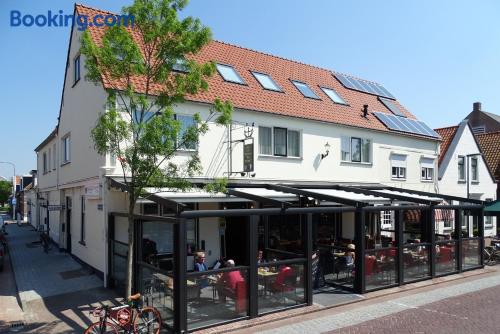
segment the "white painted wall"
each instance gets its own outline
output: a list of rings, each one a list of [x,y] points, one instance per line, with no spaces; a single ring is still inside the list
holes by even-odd
[[[438,184],[440,193],[463,197],[467,197],[467,182],[459,180],[458,163],[458,157],[480,152],[469,126],[463,121],[457,130],[457,132],[444,158],[439,171],[440,178]],[[469,189],[471,198],[484,200],[489,199],[496,200],[496,184],[492,178],[482,157],[478,157],[479,182],[473,182],[470,176],[470,187]],[[496,218],[493,216],[493,228],[489,229],[485,229],[485,236],[491,236],[496,235]],[[442,233],[442,224],[440,224],[439,228]],[[465,166],[467,175],[467,160]]]

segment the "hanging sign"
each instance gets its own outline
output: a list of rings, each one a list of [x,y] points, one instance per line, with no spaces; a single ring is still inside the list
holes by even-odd
[[[254,170],[254,147],[253,140],[252,142],[244,144],[243,155],[243,171],[246,172],[253,172]]]
[[[59,211],[64,210],[64,205],[48,205],[47,207],[48,211]]]

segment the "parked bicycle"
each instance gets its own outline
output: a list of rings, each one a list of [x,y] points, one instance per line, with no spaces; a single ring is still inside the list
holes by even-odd
[[[152,307],[142,307],[138,305],[141,298],[141,294],[138,294],[128,297],[127,302],[115,307],[105,306],[96,308],[90,313],[95,317],[99,317],[99,321],[93,323],[85,330],[84,334],[115,334],[122,333],[126,334],[135,333],[140,333],[159,334],[162,322],[160,314],[156,308]]]
[[[492,242],[492,246],[486,246],[484,249],[484,263],[487,265],[492,265],[498,263],[500,263],[500,241],[495,241],[497,242]]]

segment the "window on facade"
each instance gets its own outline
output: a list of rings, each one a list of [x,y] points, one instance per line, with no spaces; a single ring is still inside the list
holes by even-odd
[[[339,104],[343,104],[345,105],[347,104],[338,93],[334,90],[329,88],[321,87],[321,88],[326,95],[335,103]]]
[[[479,181],[478,174],[478,158],[474,157],[472,157],[470,162],[471,164],[471,180],[474,181]]]
[[[150,120],[156,114],[153,112],[148,112],[150,111],[143,112],[135,110],[133,113],[133,122],[136,124],[140,124],[138,123],[144,122],[144,123]]]
[[[251,73],[252,73],[257,80],[262,86],[264,88],[270,90],[281,92],[282,90],[270,76],[266,74],[252,71]]]
[[[48,164],[47,158],[47,154],[45,151],[43,154],[43,173],[47,173],[48,169],[48,167],[47,162]]]
[[[232,67],[227,65],[217,64],[216,65],[217,71],[218,71],[225,81],[241,84],[245,84],[244,80],[241,77],[236,70]]]
[[[458,176],[459,180],[465,180],[465,157],[463,156],[459,156],[458,159]]]
[[[434,159],[427,158],[423,158],[421,161],[421,179],[424,180],[433,180],[434,172]]]
[[[391,157],[391,177],[394,179],[406,179],[406,155],[398,154],[392,154]]]
[[[116,153],[110,153],[109,156],[109,165],[112,167],[116,167],[117,158],[115,154]]]
[[[83,243],[85,242],[85,213],[86,207],[85,196],[81,196],[81,216],[80,235],[80,242]]]
[[[371,163],[371,140],[369,139],[354,137],[341,137],[341,160],[346,162]]]
[[[292,80],[292,82],[299,91],[306,97],[316,99],[320,99],[312,90],[308,85],[302,82]]]
[[[78,55],[74,60],[74,84],[76,84],[80,79],[80,55]]]
[[[68,135],[61,140],[62,146],[61,144],[62,150],[62,162],[65,163],[70,162],[71,154],[70,155],[71,147],[71,143],[70,136]]]
[[[57,159],[56,148],[56,144],[54,142],[52,151],[53,153],[53,160],[52,167],[54,171],[56,169]]]
[[[484,229],[492,229],[493,227],[493,217],[491,216],[484,216]],[[494,200],[492,198],[488,198],[484,200],[487,202],[490,202]]]
[[[300,131],[277,127],[272,128],[259,126],[259,154],[264,155],[284,156],[293,157],[301,157],[301,135]]]
[[[261,127],[260,125],[259,130],[259,154],[266,155],[272,155],[272,128],[266,127]]]
[[[196,150],[197,148],[197,142],[184,142],[184,137],[189,128],[196,126],[196,123],[193,117],[194,116],[184,115],[179,115],[175,114],[176,119],[180,122],[180,131],[178,134],[178,143],[179,147],[177,147],[181,150]]]
[[[50,172],[52,168],[52,151],[50,147],[48,150],[48,171]]]

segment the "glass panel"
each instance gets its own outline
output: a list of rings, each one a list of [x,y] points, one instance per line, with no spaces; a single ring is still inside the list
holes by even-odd
[[[472,181],[478,181],[478,162],[477,158],[471,158],[471,177]]]
[[[300,133],[301,132],[297,131],[288,130],[288,156],[296,157],[300,157]]]
[[[366,289],[369,290],[395,284],[398,282],[397,263],[397,248],[395,247],[373,250],[367,250],[365,253],[365,269]]]
[[[251,72],[263,87],[270,90],[281,91],[280,87],[277,85],[269,75],[255,72]]]
[[[465,180],[465,157],[461,156],[461,158],[459,155],[458,160],[458,167],[459,179],[461,180]]]
[[[479,239],[475,238],[476,239],[462,239],[462,268],[467,269],[479,266],[480,264],[480,254]]]
[[[341,137],[341,160],[344,161],[350,161],[350,138],[348,137]]]
[[[292,264],[274,265],[271,263],[263,263],[258,269],[258,313],[261,314],[282,309],[288,307],[305,303],[305,281],[304,277],[305,267],[303,263]]]
[[[296,81],[292,81],[292,82],[301,93],[306,97],[317,99],[319,99],[319,98],[311,89],[307,84],[300,82]]]
[[[456,246],[456,241],[449,241],[447,242],[439,242],[436,246],[436,266],[435,264],[436,275],[447,274],[445,273],[455,272],[457,269]]]
[[[176,115],[176,119],[180,122],[180,130],[178,136],[179,145],[179,149],[182,149],[193,150],[197,149],[197,140],[185,140],[189,138],[184,138],[187,132],[191,127],[195,127],[196,123],[193,117],[192,116],[182,115]]]
[[[361,139],[359,138],[351,138],[352,160],[354,162],[361,162]]]
[[[160,313],[162,321],[170,326],[174,326],[174,300],[173,302],[174,287],[173,274],[157,271],[151,268],[139,265],[139,291],[143,296],[145,305],[155,307]]]
[[[335,90],[329,88],[321,87],[321,88],[323,91],[333,102],[341,104],[346,104],[346,103]]]
[[[426,244],[415,244],[410,245],[406,245],[403,249],[403,281],[408,282],[419,279],[429,277],[430,275],[430,245]]]
[[[281,156],[286,156],[287,154],[287,130],[283,128],[274,128],[274,155]]]
[[[218,71],[225,81],[233,82],[235,83],[244,84],[244,81],[236,71],[233,67],[225,65],[217,64],[216,63],[216,67]]]
[[[261,154],[268,155],[272,155],[272,129],[267,127],[259,127],[259,153]]]
[[[296,258],[304,258],[304,252],[302,238],[300,216],[298,215],[289,215],[285,216],[269,216],[269,237],[266,244],[268,248],[263,250],[263,257],[264,261],[273,261],[286,260]]]
[[[371,161],[371,141],[368,139],[362,139],[362,153],[361,151],[362,162],[367,162],[367,163]]]
[[[247,315],[248,303],[248,269],[239,269],[229,270],[226,268],[218,271],[211,271],[208,275],[200,273],[189,273],[187,281],[187,309],[188,329],[190,330],[231,320],[243,317]]]

